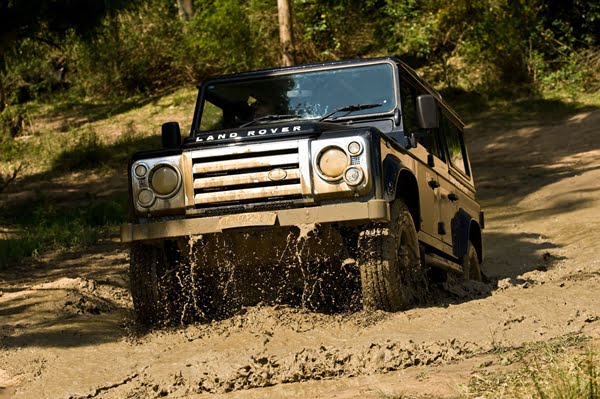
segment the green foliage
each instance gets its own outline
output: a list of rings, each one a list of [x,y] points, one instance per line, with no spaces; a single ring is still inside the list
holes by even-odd
[[[423,68],[430,80],[442,87],[460,88],[488,93],[506,92],[509,96],[525,87],[532,93],[547,90],[572,92],[599,89],[600,5],[587,1],[553,2],[541,0],[437,0],[426,2],[411,0],[341,0],[294,0],[293,5],[296,57],[299,62],[396,54],[416,68]],[[10,46],[0,50],[0,85],[4,87],[4,102],[13,105],[69,88],[83,96],[114,98],[135,94],[145,94],[185,82],[196,82],[211,74],[246,70],[277,65],[280,53],[276,0],[208,0],[194,2],[194,16],[188,21],[179,17],[175,0],[156,0],[127,2],[111,0],[90,8],[82,14],[82,20],[90,20],[86,30],[70,13],[81,8],[68,2],[59,1],[68,13],[60,17],[44,11],[40,15],[42,23],[33,23],[27,16],[23,37],[10,41]],[[23,10],[24,0],[11,2],[13,11]],[[69,27],[58,31],[56,26]],[[44,0],[31,0],[41,4]]]
[[[206,76],[206,74],[229,72],[237,72],[252,69],[260,65],[260,57],[255,57],[257,44],[259,39],[258,32],[251,27],[249,15],[249,3],[245,1],[222,0],[224,1],[208,1],[196,4],[198,8],[192,20],[186,27],[186,44],[189,50],[187,54],[198,77]]]
[[[5,66],[6,72],[3,78],[4,89],[6,93],[6,101],[10,104],[22,104],[40,97],[48,93],[67,88],[68,84],[65,80],[65,59],[60,48],[50,40],[35,38],[24,38],[18,45],[5,55]]]
[[[173,2],[155,0],[142,3],[138,8],[109,14],[102,20],[95,36],[90,41],[71,34],[68,55],[75,72],[72,78],[76,86],[84,93],[111,98],[119,96],[150,92],[162,87],[182,82],[180,65],[177,63],[182,39],[182,28]]]

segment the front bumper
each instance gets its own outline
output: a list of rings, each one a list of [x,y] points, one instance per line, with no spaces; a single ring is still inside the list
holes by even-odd
[[[155,240],[203,234],[218,233],[227,230],[251,227],[286,226],[293,226],[317,223],[328,223],[354,221],[369,221],[386,222],[390,220],[390,210],[388,202],[384,200],[371,200],[367,202],[352,202],[310,207],[263,212],[256,212],[219,216],[173,220],[141,224],[122,224],[121,229],[121,242],[126,243],[137,241]]]

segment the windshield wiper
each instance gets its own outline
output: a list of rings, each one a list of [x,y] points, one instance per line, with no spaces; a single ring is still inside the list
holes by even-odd
[[[353,112],[361,110],[379,107],[383,105],[382,103],[372,103],[368,104],[360,104],[350,105],[338,108],[328,113],[319,119],[318,121],[321,122],[329,118],[335,114],[339,112],[346,112],[345,116]],[[336,117],[332,119],[337,119]]]
[[[299,118],[299,116],[294,114],[269,114],[271,115],[266,115],[255,119],[249,122],[243,124],[239,126],[240,128],[244,127],[249,126],[258,122],[263,121],[271,121],[278,120],[295,118]]]

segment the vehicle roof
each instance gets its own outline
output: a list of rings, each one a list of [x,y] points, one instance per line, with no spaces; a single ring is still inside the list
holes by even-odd
[[[395,57],[379,57],[375,58],[352,59],[344,60],[328,61],[313,63],[303,64],[291,66],[264,69],[227,74],[211,76],[198,85],[199,87],[209,81],[230,79],[233,78],[237,79],[268,75],[272,73],[278,73],[299,71],[321,67],[328,67],[354,65],[369,64],[379,62],[384,62],[403,63]]]

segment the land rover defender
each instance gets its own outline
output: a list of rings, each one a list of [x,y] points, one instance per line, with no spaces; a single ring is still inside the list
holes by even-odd
[[[142,322],[153,323],[186,320],[218,313],[221,307],[251,301],[270,290],[281,297],[297,289],[303,301],[317,300],[330,304],[341,300],[336,284],[343,284],[338,275],[356,275],[361,306],[389,311],[405,309],[427,293],[426,269],[432,268],[467,279],[481,280],[483,214],[475,197],[474,179],[463,135],[464,124],[438,93],[409,67],[394,57],[385,58],[329,62],[234,74],[207,79],[200,85],[190,134],[183,139],[177,122],[165,123],[162,128],[162,149],[134,154],[129,164],[130,221],[121,227],[121,241],[131,245],[130,275],[134,307]],[[252,281],[258,289],[235,299],[231,294],[238,283]],[[268,279],[267,271],[287,270],[277,278]]]

